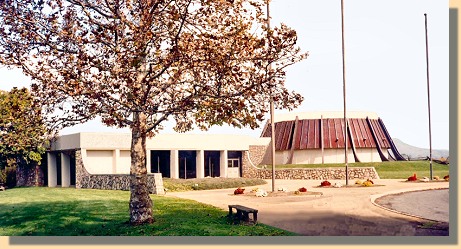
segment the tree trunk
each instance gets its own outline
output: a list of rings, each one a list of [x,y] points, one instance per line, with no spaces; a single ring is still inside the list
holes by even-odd
[[[150,223],[154,222],[152,208],[153,204],[149,195],[149,191],[147,185],[146,151],[146,115],[141,112],[133,113],[134,117],[134,123],[131,128],[132,133],[131,154],[131,161],[130,176],[131,180],[130,187],[130,224],[136,225]]]
[[[41,179],[40,168],[40,162],[35,162],[35,186],[37,187],[42,186],[41,180],[39,179]]]

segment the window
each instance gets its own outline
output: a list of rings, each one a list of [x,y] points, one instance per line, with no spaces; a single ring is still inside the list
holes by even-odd
[[[237,168],[241,165],[238,164],[240,164],[239,162],[239,158],[229,158],[228,161],[228,168]]]

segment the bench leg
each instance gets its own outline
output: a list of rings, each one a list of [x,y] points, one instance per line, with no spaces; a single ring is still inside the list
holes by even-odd
[[[254,212],[253,215],[253,219],[255,224],[257,221],[257,212]]]
[[[246,222],[249,222],[249,212],[244,212],[243,220]]]
[[[237,218],[241,220],[242,218],[242,211],[241,210],[237,210],[237,215],[236,213]]]

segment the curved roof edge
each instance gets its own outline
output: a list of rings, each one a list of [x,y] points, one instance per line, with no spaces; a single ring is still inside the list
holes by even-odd
[[[224,134],[193,134],[176,133],[172,134],[158,134],[151,138],[147,138],[146,145],[147,150],[177,149],[180,150],[248,150],[250,145],[262,145],[267,146],[270,142],[270,138],[253,137],[248,135]],[[64,135],[57,137],[57,140],[52,142],[50,151],[65,150],[80,149],[103,150],[109,150],[118,149],[129,150],[131,145],[131,133],[93,132],[82,132],[79,133]]]
[[[321,117],[326,118],[344,118],[344,112],[340,111],[316,111],[314,112],[293,112],[278,114],[276,114],[274,118],[274,122],[286,121],[295,120],[296,116],[298,116],[298,119],[320,119]],[[376,112],[362,111],[347,111],[347,118],[364,118],[368,117],[370,119],[378,119],[379,117]]]

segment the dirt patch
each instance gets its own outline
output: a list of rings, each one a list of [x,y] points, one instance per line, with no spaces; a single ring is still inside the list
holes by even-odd
[[[384,185],[375,184],[371,186],[355,185],[349,185],[338,187],[332,186],[334,185],[330,186],[315,186],[312,188],[339,188],[337,189],[344,188],[365,188],[378,187],[382,187],[386,185]]]
[[[321,192],[316,192],[312,191],[302,192],[289,191],[285,192],[281,191],[276,191],[278,192],[267,192],[267,196],[265,196],[266,198],[269,197],[287,197],[291,196],[296,197],[296,196],[300,197],[305,196],[321,196],[324,194]],[[261,198],[265,198],[263,197],[257,197],[255,192],[247,192],[249,193],[239,194],[234,196],[254,197]],[[233,195],[235,194],[231,194],[229,195]]]

